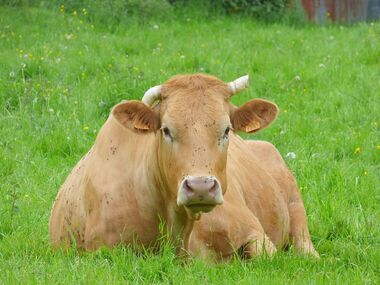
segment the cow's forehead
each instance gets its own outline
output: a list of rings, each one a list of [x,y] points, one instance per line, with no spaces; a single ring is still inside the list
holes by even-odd
[[[177,120],[175,121],[191,120],[189,121],[198,120],[213,120],[225,115],[228,110],[227,101],[230,95],[227,84],[220,80],[214,77],[202,74],[196,74],[194,75],[183,75],[175,76],[163,85],[161,96],[161,119],[165,116]]]
[[[161,120],[170,120],[178,126],[183,125],[195,125],[199,123],[209,124],[213,123],[216,127],[222,119],[227,116],[229,111],[227,102],[221,94],[200,89],[198,90],[180,90],[177,92],[170,95],[161,102]]]
[[[219,96],[226,100],[230,97],[230,92],[227,84],[219,79],[215,77],[203,74],[192,74],[190,75],[178,75],[173,77],[163,84],[161,95],[161,99],[163,100],[180,95],[182,100],[192,100],[193,95],[201,94],[205,96],[213,96],[211,97]]]

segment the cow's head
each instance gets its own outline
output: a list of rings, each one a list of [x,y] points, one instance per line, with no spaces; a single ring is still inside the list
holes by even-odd
[[[127,101],[116,106],[113,110],[114,117],[123,125],[132,130],[143,134],[152,132],[156,133],[157,145],[157,158],[159,170],[159,182],[169,197],[175,201],[179,207],[184,207],[189,214],[194,214],[211,211],[216,205],[223,203],[223,195],[227,188],[227,177],[226,173],[227,155],[230,134],[235,131],[241,131],[249,133],[256,132],[268,126],[275,118],[278,110],[275,104],[261,99],[254,99],[239,107],[233,105],[228,101],[232,96],[248,86],[248,75],[229,83],[226,83],[214,77],[201,74],[181,75],[174,77],[162,85],[153,87],[146,92],[142,101]]]

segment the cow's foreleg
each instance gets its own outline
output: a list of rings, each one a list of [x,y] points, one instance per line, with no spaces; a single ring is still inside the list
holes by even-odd
[[[249,237],[249,241],[244,245],[240,248],[240,253],[243,258],[250,259],[260,256],[265,255],[269,257],[271,257],[275,254],[277,250],[275,246],[271,241],[267,235],[264,234],[266,233],[260,232],[253,232]]]
[[[249,218],[250,226],[249,232],[246,233],[246,238],[247,242],[239,249],[240,253],[243,258],[251,259],[262,255],[266,256],[271,257],[275,254],[277,250],[276,247],[270,239],[266,234],[260,222],[257,218],[253,213],[249,212],[250,220]]]

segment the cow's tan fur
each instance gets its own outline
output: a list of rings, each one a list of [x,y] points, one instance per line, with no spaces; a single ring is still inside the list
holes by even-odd
[[[276,118],[277,106],[263,100],[253,100],[238,108],[227,102],[231,94],[226,83],[207,75],[186,75],[174,77],[162,86],[160,103],[151,109],[136,101],[127,101],[116,106],[100,131],[95,143],[87,155],[76,165],[60,190],[52,209],[49,231],[53,246],[69,246],[73,240],[79,248],[91,250],[103,245],[112,246],[121,243],[155,246],[158,238],[160,221],[164,222],[175,238],[182,237],[184,250],[196,255],[228,258],[238,251],[248,258],[261,254],[264,250],[270,254],[292,241],[299,252],[318,256],[310,240],[304,207],[295,181],[275,147],[268,143],[257,141],[245,141],[233,132],[226,143],[219,138],[230,123],[237,130],[252,132],[260,130]],[[176,205],[176,196],[181,178],[187,175],[214,175],[220,182],[224,195],[224,203],[195,221],[198,215]],[[160,127],[169,126],[175,142],[165,142]]]

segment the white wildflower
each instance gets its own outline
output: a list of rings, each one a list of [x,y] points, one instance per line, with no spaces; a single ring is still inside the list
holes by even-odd
[[[102,99],[98,104],[99,107],[104,107],[106,104]]]
[[[286,155],[286,157],[292,160],[296,159],[296,154],[293,152],[288,152]]]
[[[9,74],[10,77],[13,78],[15,77],[15,72],[13,71],[12,70]]]
[[[159,29],[159,27],[156,23],[154,26],[153,24],[153,29]]]
[[[297,81],[300,81],[301,79],[302,78],[298,75],[296,75],[294,79]]]

